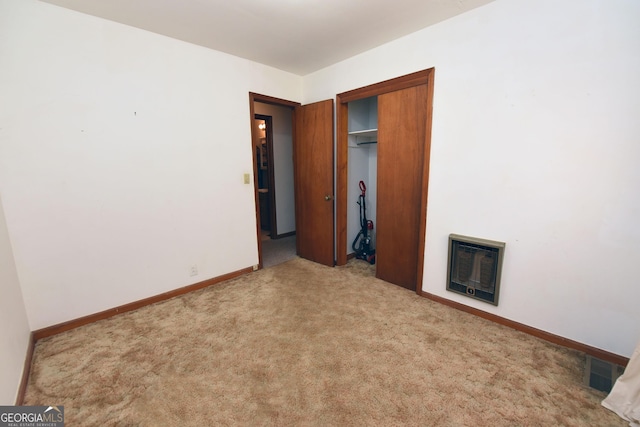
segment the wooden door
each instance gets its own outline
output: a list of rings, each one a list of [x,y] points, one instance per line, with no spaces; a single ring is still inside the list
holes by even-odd
[[[383,94],[378,97],[378,154],[376,248],[376,277],[415,291],[417,286],[419,262],[422,258],[419,253],[421,230],[421,211],[423,180],[423,167],[427,126],[427,85],[421,85]]]
[[[296,234],[297,254],[302,257],[329,266],[334,266],[334,159],[333,122],[333,100],[325,100],[317,103],[296,107],[295,114],[294,170],[295,182]]]

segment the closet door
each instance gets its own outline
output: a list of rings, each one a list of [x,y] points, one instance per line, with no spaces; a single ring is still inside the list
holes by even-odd
[[[419,250],[422,183],[422,176],[427,125],[427,85],[421,85],[384,94],[378,97],[378,154],[376,248],[376,276],[381,279],[415,291],[417,286],[418,270]]]

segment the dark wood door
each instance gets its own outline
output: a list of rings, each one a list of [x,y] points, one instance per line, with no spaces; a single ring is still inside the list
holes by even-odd
[[[295,180],[296,233],[297,251],[299,256],[329,266],[334,266],[334,152],[333,129],[333,100],[327,100],[295,108],[295,116],[294,170]]]
[[[425,148],[425,136],[427,128],[427,85],[421,85],[384,94],[378,97],[378,152],[376,248],[376,277],[415,291],[418,277],[419,246],[421,230],[421,202],[423,179],[423,167]]]

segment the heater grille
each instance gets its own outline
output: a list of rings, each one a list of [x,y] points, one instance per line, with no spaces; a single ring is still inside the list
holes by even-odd
[[[447,290],[463,294],[470,297],[493,304],[498,306],[498,300],[503,256],[505,244],[501,242],[451,234],[449,238],[448,271]]]

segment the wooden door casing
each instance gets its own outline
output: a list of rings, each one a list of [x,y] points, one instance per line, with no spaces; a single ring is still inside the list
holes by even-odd
[[[294,166],[296,223],[296,242],[298,256],[329,266],[334,266],[334,161],[333,122],[333,100],[326,100],[304,106],[296,107],[295,120]]]

